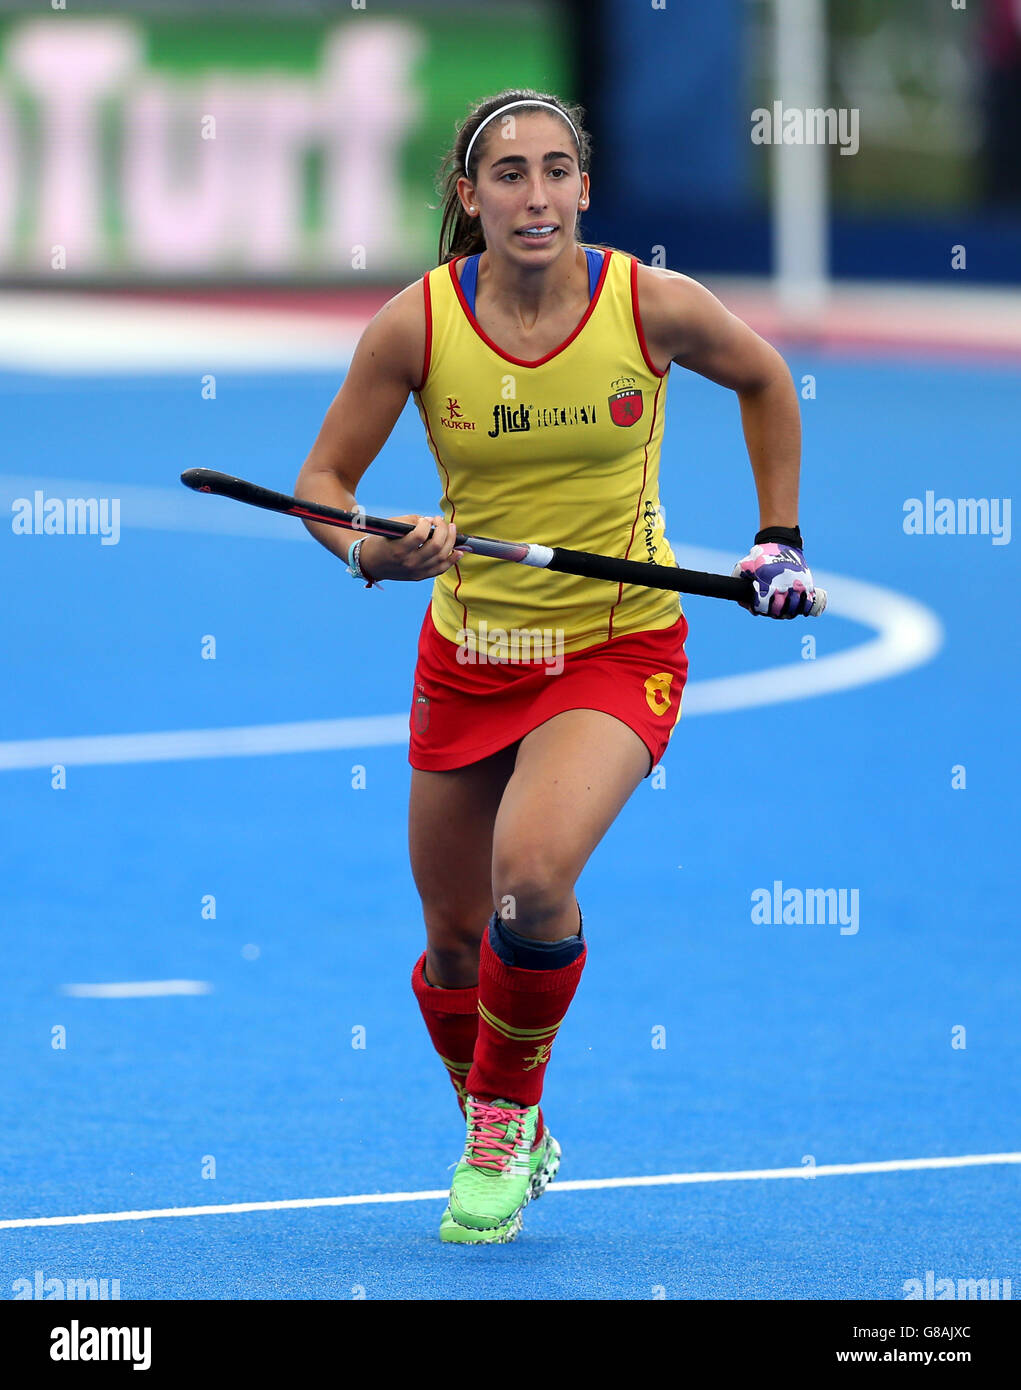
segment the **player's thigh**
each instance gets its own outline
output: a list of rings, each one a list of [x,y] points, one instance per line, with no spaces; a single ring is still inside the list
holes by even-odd
[[[412,771],[409,811],[409,845],[412,874],[421,899],[430,940],[449,937],[451,945],[461,938],[479,940],[493,910],[491,876],[494,824],[502,796],[513,771],[516,744],[466,767],[446,772]]]
[[[497,903],[508,894],[526,894],[551,906],[571,891],[586,862],[638,784],[648,773],[651,761],[648,747],[630,727],[612,716],[596,710],[580,709],[562,712],[527,735],[519,745],[514,772],[503,795],[495,823],[493,849],[493,894]]]

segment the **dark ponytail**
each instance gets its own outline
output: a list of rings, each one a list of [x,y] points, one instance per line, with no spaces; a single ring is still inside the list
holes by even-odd
[[[488,98],[475,106],[458,129],[453,146],[444,159],[440,172],[441,181],[442,217],[438,251],[438,264],[486,250],[480,219],[467,216],[457,192],[457,182],[462,176],[475,183],[483,147],[489,136],[488,128],[472,149],[471,170],[465,167],[465,154],[475,132],[490,115],[511,102],[528,101],[552,105],[574,125],[578,138],[578,161],[581,172],[588,172],[591,150],[591,140],[583,125],[584,111],[581,106],[567,104],[557,96],[528,89],[510,89]],[[523,105],[515,110],[525,113],[529,109]]]

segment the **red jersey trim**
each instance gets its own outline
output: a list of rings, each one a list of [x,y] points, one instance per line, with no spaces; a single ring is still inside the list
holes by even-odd
[[[430,365],[433,331],[431,297],[429,282],[430,271],[423,276],[423,282],[425,317],[426,328],[422,375],[419,384],[411,389],[420,393],[426,382]]]
[[[648,348],[640,313],[638,289],[638,260],[633,258],[631,264],[631,295],[634,321],[639,345],[646,364],[654,375],[661,378],[667,375],[670,365],[663,371],[658,370],[651,359]]]
[[[450,275],[456,295],[469,324],[486,345],[503,359],[515,365],[528,368],[544,365],[560,354],[574,341],[590,318],[595,309],[608,273],[611,253],[608,249],[604,254],[603,263],[595,290],[584,314],[572,333],[557,347],[539,359],[533,360],[520,359],[505,352],[484,332],[472,312],[463,293],[456,268],[458,261],[449,262]],[[468,257],[457,258],[464,261]]]

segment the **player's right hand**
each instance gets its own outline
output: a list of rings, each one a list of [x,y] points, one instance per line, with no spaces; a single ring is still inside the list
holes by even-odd
[[[374,581],[397,580],[414,581],[435,578],[455,564],[465,552],[454,547],[457,531],[456,525],[445,521],[441,516],[418,516],[414,514],[391,518],[406,523],[415,523],[413,530],[399,539],[369,535],[359,550],[359,563],[366,576]],[[428,540],[430,528],[434,528],[432,538]]]

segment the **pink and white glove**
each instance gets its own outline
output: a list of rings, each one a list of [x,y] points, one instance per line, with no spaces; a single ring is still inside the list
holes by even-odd
[[[799,528],[776,528],[760,531],[750,552],[734,567],[733,576],[749,575],[751,579],[749,609],[753,614],[788,619],[801,615],[818,616],[826,608],[827,596],[825,590],[815,588],[811,573],[805,562]]]

